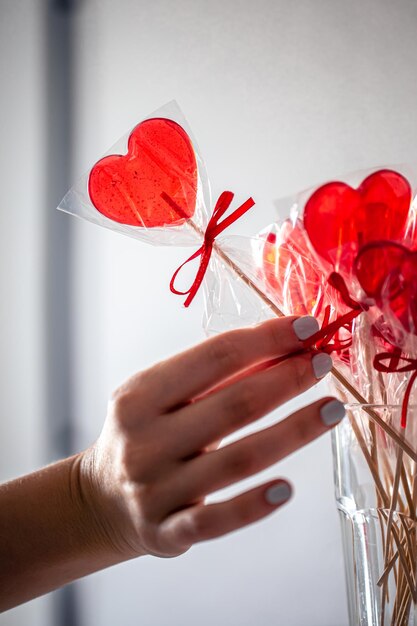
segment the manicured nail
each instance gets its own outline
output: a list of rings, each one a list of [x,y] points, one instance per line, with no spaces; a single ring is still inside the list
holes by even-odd
[[[312,361],[313,370],[316,378],[321,379],[329,373],[332,368],[333,363],[331,358],[328,354],[324,353],[320,353],[313,356]]]
[[[326,427],[330,427],[340,422],[344,418],[345,414],[345,409],[343,403],[336,399],[334,399],[326,403],[321,407],[320,412],[321,419]]]
[[[277,484],[273,485],[267,489],[265,493],[265,497],[268,503],[272,505],[276,505],[281,504],[288,500],[291,495],[291,488],[288,483],[282,482]]]
[[[314,317],[310,316],[305,316],[296,319],[293,323],[293,328],[296,335],[300,340],[305,340],[313,335],[320,329],[318,321]]]

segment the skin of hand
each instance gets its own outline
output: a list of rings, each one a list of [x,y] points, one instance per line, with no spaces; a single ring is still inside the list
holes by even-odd
[[[345,409],[337,400],[327,398],[302,409],[276,425],[221,448],[217,445],[224,437],[256,420],[290,399],[305,391],[331,370],[332,362],[328,355],[300,351],[304,339],[320,328],[315,318],[287,318],[269,321],[255,327],[232,331],[218,336],[131,378],[114,393],[104,428],[96,444],[84,454],[81,468],[85,498],[97,515],[97,523],[109,543],[108,549],[120,554],[123,559],[148,554],[171,558],[186,551],[195,543],[220,536],[265,517],[291,497],[291,486],[284,480],[271,481],[225,502],[204,504],[207,495],[265,469],[322,434],[343,417]],[[263,369],[258,364],[289,353],[294,355],[275,366]],[[335,416],[329,419],[327,406]]]
[[[331,370],[332,362],[328,355],[303,349],[303,341],[319,329],[316,319],[287,317],[271,320],[254,327],[231,331],[217,336],[130,378],[113,395],[102,432],[96,443],[82,453],[0,487],[0,590],[0,609],[8,608],[107,566],[143,555],[170,557],[182,554],[197,542],[219,537],[263,518],[289,500],[292,490],[288,482],[282,479],[272,480],[224,502],[205,503],[207,495],[259,472],[282,459],[329,430],[344,417],[343,404],[332,398],[325,398],[297,411],[277,424],[222,447],[218,443],[226,436],[256,420],[315,384]],[[285,360],[274,365],[274,358],[289,354]]]

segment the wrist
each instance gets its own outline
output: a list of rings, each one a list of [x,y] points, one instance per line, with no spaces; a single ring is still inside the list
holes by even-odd
[[[97,447],[93,446],[74,457],[71,481],[71,491],[78,501],[78,505],[83,512],[83,517],[86,521],[85,529],[88,535],[85,539],[94,551],[98,555],[105,561],[104,567],[144,555],[146,551],[140,549],[137,544],[135,530],[132,525],[130,515],[120,487],[115,482],[114,473],[109,466],[110,462],[98,460]]]
[[[99,508],[90,496],[83,468],[89,456],[88,451],[58,462],[33,473],[0,486],[0,610],[4,610],[60,587],[72,581],[129,558],[127,552],[118,548],[117,544],[106,531],[106,525],[101,518]]]

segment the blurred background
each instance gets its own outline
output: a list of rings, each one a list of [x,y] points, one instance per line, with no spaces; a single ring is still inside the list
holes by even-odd
[[[224,189],[233,189],[242,200],[252,194],[258,205],[232,231],[250,235],[277,218],[276,199],[355,169],[402,162],[416,164],[417,117],[416,113],[417,3],[413,0],[297,0],[209,0],[0,0],[0,251],[0,400],[0,480],[7,480],[90,445],[100,433],[109,394],[127,375],[203,339],[201,295],[188,311],[168,290],[170,276],[189,251],[153,248],[57,212],[55,208],[67,189],[125,132],[152,111],[175,97],[188,119],[207,162],[214,198]],[[1,626],[137,626],[231,626],[304,626],[344,626],[348,625],[339,524],[333,498],[330,438],[326,436],[251,482],[282,474],[294,483],[296,497],[281,513],[238,533],[197,547],[175,561],[145,558],[104,571],[0,616]],[[294,407],[286,406],[260,425],[276,420]],[[323,392],[317,388],[299,404]]]

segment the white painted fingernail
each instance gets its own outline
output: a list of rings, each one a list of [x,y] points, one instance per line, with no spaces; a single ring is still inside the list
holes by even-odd
[[[305,316],[297,319],[293,322],[293,328],[296,335],[300,340],[304,340],[310,337],[316,333],[320,329],[319,324],[315,317],[309,316]]]
[[[336,399],[334,399],[326,403],[321,407],[320,412],[321,419],[323,423],[326,427],[330,427],[340,422],[345,416],[345,409],[343,403]]]
[[[276,505],[281,504],[288,500],[291,495],[291,488],[287,483],[284,482],[273,485],[267,489],[265,493],[265,497],[268,503],[272,505]]]
[[[324,353],[320,353],[313,356],[312,361],[312,365],[315,376],[318,379],[320,379],[327,375],[331,370],[333,365],[332,358],[328,354]]]

